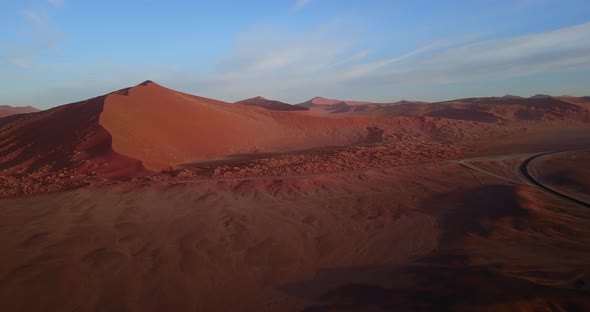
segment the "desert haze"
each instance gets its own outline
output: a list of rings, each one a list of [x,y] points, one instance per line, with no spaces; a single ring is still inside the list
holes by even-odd
[[[0,299],[3,311],[514,311],[590,311],[590,97],[553,96],[468,98],[434,103],[411,101],[380,103],[315,98],[297,105],[257,97],[232,103],[181,93],[150,81],[87,100],[40,111],[0,106]]]

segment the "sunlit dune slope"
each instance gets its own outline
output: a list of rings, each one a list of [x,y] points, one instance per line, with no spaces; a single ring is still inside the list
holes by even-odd
[[[164,169],[170,166],[202,159],[212,159],[229,155],[260,152],[285,151],[332,145],[348,145],[365,140],[370,131],[366,129],[377,121],[373,118],[355,116],[345,117],[316,116],[302,112],[282,112],[270,111],[262,108],[234,105],[211,99],[185,94],[168,89],[150,81],[121,92],[111,94],[106,97],[104,110],[100,117],[100,124],[109,131],[113,137],[113,149],[132,158],[139,159],[150,169]]]

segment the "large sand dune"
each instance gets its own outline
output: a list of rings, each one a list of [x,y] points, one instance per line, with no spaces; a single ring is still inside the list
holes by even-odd
[[[147,80],[140,85],[81,102],[61,106],[39,113],[10,116],[0,119],[0,168],[7,174],[29,174],[58,173],[68,176],[80,173],[103,174],[107,177],[128,176],[146,173],[146,169],[157,172],[189,163],[223,159],[235,155],[291,152],[331,146],[354,146],[359,144],[376,143],[387,138],[391,145],[393,141],[421,143],[426,140],[457,141],[498,129],[469,122],[453,122],[449,120],[399,117],[379,118],[367,116],[317,114],[305,111],[277,111],[244,105],[238,105],[177,92]]]
[[[346,118],[319,117],[293,112],[288,113],[271,111],[259,108],[242,106],[180,93],[160,86],[152,82],[148,82],[121,93],[107,96],[104,111],[101,115],[100,122],[113,136],[113,148],[124,155],[142,160],[149,169],[163,169],[173,165],[204,159],[212,159],[234,154],[258,152],[286,151],[331,145],[349,145],[364,140],[369,134],[367,127],[375,121],[366,117],[357,116]]]
[[[390,104],[332,100],[321,98],[310,100],[310,111],[284,111],[285,104],[254,97],[254,105],[233,104],[174,91],[147,80],[139,85],[84,101],[60,106],[46,111],[8,116],[0,119],[0,183],[2,196],[30,194],[78,187],[91,184],[108,184],[112,178],[127,179],[149,176],[151,180],[204,178],[307,174],[392,166],[457,158],[484,148],[479,142],[526,131],[534,132],[545,127],[586,127],[588,110],[574,103],[582,103],[585,99],[563,101],[545,97],[536,99],[498,98],[469,99],[431,104],[404,101]],[[316,107],[329,108],[323,111]]]

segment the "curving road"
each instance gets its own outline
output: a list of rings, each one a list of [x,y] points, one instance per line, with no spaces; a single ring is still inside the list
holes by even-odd
[[[530,175],[528,171],[528,165],[535,159],[546,155],[559,153],[577,151],[588,150],[590,149],[577,149],[575,150],[563,151],[551,152],[547,152],[538,154],[526,159],[521,165],[519,169],[522,177],[526,179],[531,184],[555,196],[569,201],[585,207],[590,208],[590,204],[580,200],[554,190],[547,186],[543,184]]]
[[[235,181],[264,180],[273,180],[278,179],[285,180],[310,178],[324,176],[329,176],[360,173],[404,167],[416,167],[455,163],[459,164],[468,170],[473,170],[508,182],[533,186],[562,199],[572,202],[585,207],[590,208],[590,204],[554,190],[538,181],[529,174],[528,170],[528,166],[532,160],[542,156],[567,152],[582,151],[589,151],[590,148],[579,148],[577,149],[539,152],[535,153],[521,153],[502,155],[487,156],[481,157],[450,160],[428,163],[401,165],[388,167],[368,168],[308,174],[283,176],[263,176],[222,178],[212,179],[195,179],[171,182],[174,184],[201,183]],[[519,157],[528,157],[521,165],[519,169],[520,174],[524,181],[519,181],[498,175],[488,171],[483,170],[471,164],[483,161],[508,159]]]

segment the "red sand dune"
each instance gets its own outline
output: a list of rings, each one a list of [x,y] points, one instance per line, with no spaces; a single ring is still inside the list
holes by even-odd
[[[238,154],[284,152],[329,146],[346,146],[372,141],[376,129],[389,136],[394,132],[404,132],[408,135],[441,138],[462,133],[468,128],[474,129],[471,124],[430,119],[412,118],[391,118],[385,119],[363,116],[337,116],[321,115],[305,112],[279,112],[253,107],[234,105],[219,101],[186,94],[162,87],[152,82],[148,82],[125,91],[111,94],[106,97],[104,110],[100,117],[100,124],[113,136],[113,149],[118,152],[131,158],[141,160],[147,168],[157,171],[196,161],[212,160]]]
[[[100,124],[106,128],[113,137],[113,149],[132,158],[141,159],[147,168],[159,170],[180,164],[205,159],[213,159],[229,155],[259,152],[291,151],[329,145],[349,145],[366,139],[369,134],[367,127],[375,122],[374,118],[355,116],[344,118],[308,115],[303,112],[277,112],[259,108],[239,105],[230,105],[224,102],[181,93],[160,86],[152,81],[130,89],[124,93],[113,93],[106,97],[104,110],[100,117]]]
[[[109,177],[131,175],[143,172],[147,169],[157,171],[196,161],[217,159],[232,155],[241,154],[294,151],[326,146],[347,146],[374,140],[375,129],[387,133],[401,130],[420,134],[425,131],[433,133],[433,125],[417,119],[380,119],[362,116],[332,116],[312,114],[305,112],[283,112],[242,105],[236,105],[170,90],[147,80],[138,86],[118,91],[86,101],[65,105],[33,114],[9,116],[0,120],[0,169],[6,170],[3,175],[56,172],[61,172],[66,175],[85,172],[102,174]]]
[[[252,168],[222,170],[224,174],[234,175],[275,173],[274,167],[289,168],[288,172],[306,174],[323,171],[359,169],[374,166],[387,166],[457,157],[461,152],[461,145],[481,138],[502,135],[522,128],[500,127],[486,122],[498,115],[515,114],[514,99],[492,99],[500,103],[492,105],[489,99],[469,99],[428,105],[408,102],[387,106],[368,104],[349,105],[344,102],[338,105],[368,110],[337,114],[319,114],[313,111],[276,111],[245,105],[238,105],[181,93],[148,81],[139,85],[81,102],[74,103],[35,113],[9,116],[0,120],[0,177],[19,177],[6,183],[20,187],[6,194],[35,194],[23,179],[33,179],[35,185],[56,187],[60,183],[70,182],[89,183],[84,177],[96,175],[100,178],[130,177],[172,169],[176,170],[192,163],[235,161],[246,154],[268,159],[250,163]],[[515,106],[519,109],[527,108],[540,116],[540,121],[556,119],[565,122],[578,121],[588,112],[579,106],[551,98],[533,99]],[[393,109],[402,110],[413,117],[397,117]],[[269,155],[296,151],[300,154],[274,157]],[[463,112],[469,109],[477,112],[476,118]]]
[[[150,169],[159,170],[178,164],[203,159],[217,158],[233,154],[257,152],[302,149],[326,145],[347,145],[363,140],[368,134],[367,126],[371,120],[365,117],[339,118],[308,116],[294,113],[272,112],[261,108],[242,106],[180,93],[160,86],[150,81],[140,85],[81,102],[60,106],[49,110],[32,114],[8,116],[0,120],[0,168],[7,174],[56,171],[65,170],[69,172],[75,168],[110,175],[131,174],[142,169],[141,161]]]
[[[30,106],[20,107],[14,107],[6,105],[0,105],[0,118],[12,115],[19,114],[30,113],[39,111],[39,109]]]

